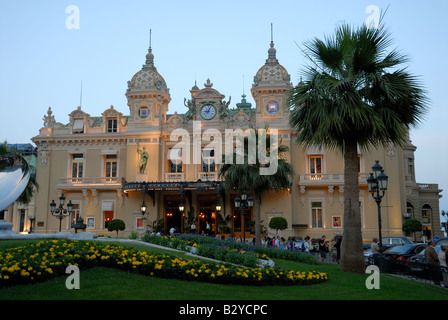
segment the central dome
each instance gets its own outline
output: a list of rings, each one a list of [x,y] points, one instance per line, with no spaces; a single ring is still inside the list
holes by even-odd
[[[128,83],[128,91],[162,91],[169,94],[169,90],[164,79],[158,72],[154,64],[154,56],[150,47],[146,56],[146,62],[143,66],[141,70],[136,73]]]

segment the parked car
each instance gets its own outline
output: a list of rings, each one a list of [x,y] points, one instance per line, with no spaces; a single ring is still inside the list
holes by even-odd
[[[397,264],[404,266],[410,261],[410,258],[418,254],[426,248],[428,244],[420,243],[414,243],[410,244],[397,245],[392,247],[388,249],[384,252],[385,257],[389,259]]]
[[[382,244],[383,248],[388,248],[399,245],[412,244],[413,242],[407,238],[405,237],[386,237],[382,238]]]
[[[429,278],[429,266],[426,262],[425,254],[425,250],[422,250],[421,252],[411,257],[409,260],[408,268],[411,274],[422,277],[427,278]],[[441,247],[440,245],[436,245],[434,248],[437,254],[439,254]]]

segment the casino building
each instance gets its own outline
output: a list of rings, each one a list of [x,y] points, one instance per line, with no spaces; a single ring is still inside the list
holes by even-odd
[[[225,190],[222,179],[218,176],[219,166],[217,159],[219,144],[212,144],[217,134],[224,136],[226,131],[236,132],[241,129],[270,127],[278,130],[281,143],[289,147],[288,161],[293,164],[295,172],[290,188],[264,193],[261,202],[261,220],[270,235],[276,232],[268,227],[271,218],[281,216],[287,220],[288,228],[280,232],[285,238],[290,236],[319,238],[325,234],[329,239],[342,234],[344,182],[343,173],[343,158],[340,153],[322,148],[304,148],[295,142],[295,134],[289,124],[289,111],[286,107],[288,92],[293,86],[289,72],[278,62],[276,48],[271,40],[266,61],[254,75],[251,93],[255,102],[254,107],[242,96],[241,102],[231,105],[231,99],[221,93],[226,88],[215,88],[208,78],[201,89],[196,84],[190,89],[191,95],[184,100],[185,114],[169,114],[170,94],[168,85],[155,66],[152,48],[149,48],[144,66],[128,81],[126,93],[128,108],[125,114],[111,106],[100,115],[92,115],[78,106],[63,123],[57,122],[49,109],[39,134],[32,138],[38,149],[37,167],[38,191],[36,201],[35,232],[58,232],[60,221],[50,213],[50,204],[62,195],[74,205],[71,214],[62,221],[62,231],[74,231],[73,227],[79,217],[83,218],[87,231],[99,234],[108,234],[107,225],[112,219],[122,219],[126,224],[125,235],[135,232],[142,233],[155,227],[167,233],[174,226],[178,232],[190,232],[192,222],[196,227],[196,232],[209,231],[214,234],[224,232],[242,236],[244,226],[246,238],[251,238],[251,222],[253,218],[253,209],[246,214],[234,206],[234,199],[241,196],[237,190]],[[439,209],[440,191],[437,184],[420,184],[415,181],[414,152],[416,148],[410,140],[404,149],[396,146],[366,151],[359,148],[359,194],[363,237],[366,242],[378,234],[377,205],[368,192],[366,180],[375,160],[379,160],[389,178],[389,187],[382,203],[382,236],[403,236],[402,226],[404,219],[415,218],[421,220],[430,236],[441,236]],[[146,208],[145,214],[141,213],[143,203]],[[179,147],[179,141],[184,141],[183,147]],[[223,138],[221,148],[225,148]]]

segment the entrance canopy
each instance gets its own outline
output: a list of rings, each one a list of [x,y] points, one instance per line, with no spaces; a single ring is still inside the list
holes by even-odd
[[[124,184],[123,189],[124,192],[137,191],[147,190],[148,191],[179,191],[181,192],[189,190],[193,191],[224,190],[224,181],[204,181],[198,180],[196,181],[168,182],[129,182]]]

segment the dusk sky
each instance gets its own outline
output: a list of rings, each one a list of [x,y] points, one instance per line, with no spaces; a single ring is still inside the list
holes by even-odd
[[[419,1],[339,0],[306,1],[300,0],[225,0],[205,1],[189,0],[140,1],[134,0],[57,0],[0,0],[0,93],[0,140],[10,143],[29,143],[43,125],[43,117],[50,105],[56,121],[66,124],[69,120],[68,114],[79,106],[82,81],[82,110],[93,116],[98,116],[111,105],[125,115],[129,114],[125,93],[128,82],[144,63],[149,44],[149,30],[152,29],[152,45],[155,65],[170,89],[171,99],[168,113],[185,113],[184,98],[190,97],[190,89],[196,82],[200,89],[209,77],[213,87],[232,100],[231,107],[240,101],[244,90],[249,103],[255,104],[250,93],[254,75],[265,62],[271,37],[271,22],[273,26],[273,35],[278,60],[291,73],[293,85],[297,84],[306,61],[300,49],[304,42],[315,37],[322,38],[333,33],[337,25],[343,22],[359,25],[376,16],[375,8],[384,10],[389,7],[383,21],[395,40],[390,49],[397,48],[409,57],[408,70],[419,77],[427,91],[431,102],[429,112],[420,127],[411,131],[411,140],[416,146],[416,175],[418,183],[438,183],[443,192],[440,202],[440,210],[448,210],[448,172],[446,164],[448,157],[446,120],[448,116],[446,75],[448,71],[445,61],[448,50],[447,28],[448,0]]]

